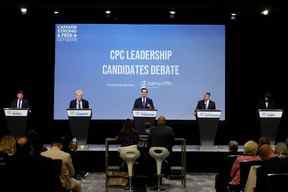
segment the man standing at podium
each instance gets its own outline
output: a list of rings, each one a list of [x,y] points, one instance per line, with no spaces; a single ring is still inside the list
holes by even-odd
[[[28,100],[24,99],[24,92],[22,90],[18,90],[16,96],[17,98],[12,101],[11,104],[11,108],[23,109],[28,108],[29,108],[29,105]]]
[[[258,109],[276,109],[277,107],[276,108],[275,103],[270,92],[266,92],[263,97],[264,98],[260,98],[258,102]]]
[[[154,107],[153,101],[152,99],[148,97],[148,90],[145,86],[143,89],[142,87],[140,91],[141,97],[137,98],[134,103],[133,109],[148,109],[152,110],[156,109]]]
[[[83,99],[83,91],[79,89],[80,90],[76,90],[75,93],[75,99],[70,102],[69,108],[72,109],[88,109],[89,107],[89,102],[87,100]]]
[[[210,92],[206,92],[205,95],[204,95],[202,100],[198,101],[198,103],[196,107],[195,111],[200,110],[214,110],[216,109],[216,105],[215,102],[210,99],[211,95],[211,93]]]

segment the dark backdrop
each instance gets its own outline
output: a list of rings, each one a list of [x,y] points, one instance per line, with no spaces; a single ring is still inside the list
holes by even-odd
[[[60,22],[125,23],[203,23],[226,23],[226,121],[220,124],[217,136],[217,144],[225,144],[231,139],[236,139],[242,143],[250,138],[257,139],[256,112],[257,99],[267,90],[271,92],[278,105],[286,111],[287,107],[286,79],[285,41],[287,41],[287,33],[280,9],[274,8],[272,14],[268,16],[260,15],[257,7],[242,10],[236,20],[230,20],[229,12],[223,6],[221,10],[209,8],[199,9],[184,7],[177,9],[177,16],[173,19],[169,18],[167,9],[145,8],[134,9],[130,7],[113,10],[112,15],[108,17],[104,16],[104,8],[79,8],[75,7],[63,9],[58,16],[53,15],[49,6],[30,7],[28,15],[22,16],[16,6],[12,6],[1,9],[1,56],[1,95],[0,104],[1,108],[9,105],[15,94],[16,90],[20,89],[24,91],[32,106],[32,120],[30,124],[30,128],[36,129],[41,135],[45,142],[49,142],[50,138],[56,135],[64,135],[68,129],[68,123],[64,121],[52,121],[53,110],[54,62],[54,23]],[[93,121],[90,130],[90,143],[103,143],[105,137],[115,136],[121,127],[121,121]],[[198,131],[194,121],[169,121],[168,123],[173,127],[178,137],[187,137],[190,143],[198,143]],[[283,140],[287,135],[286,116],[281,123],[281,128],[278,140]],[[3,112],[1,110],[1,128],[4,128]]]

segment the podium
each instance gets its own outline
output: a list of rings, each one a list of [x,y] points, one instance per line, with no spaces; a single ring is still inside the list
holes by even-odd
[[[198,124],[200,136],[200,139],[201,145],[206,146],[210,146],[214,145],[214,140],[216,136],[218,123],[220,118],[221,112],[220,110],[197,110],[196,112],[196,116]]]
[[[26,134],[27,129],[27,125],[29,113],[29,109],[28,108],[24,109],[8,108],[3,108],[4,112],[6,121],[6,126],[11,135],[16,136],[18,136]]]
[[[72,137],[77,139],[78,143],[81,145],[85,145],[87,144],[88,134],[88,130],[90,126],[90,123],[92,114],[92,110],[90,109],[67,109],[67,113],[69,121],[70,130],[71,130]]]
[[[279,109],[258,109],[258,113],[260,125],[260,136],[266,137],[270,138],[272,143],[274,143],[276,139],[278,132],[278,130],[283,113],[283,110]]]
[[[133,115],[135,129],[139,132],[138,133],[142,134],[146,134],[145,130],[146,128],[146,124],[148,123],[153,126],[155,123],[155,119],[157,115],[157,110],[151,110],[139,109],[135,109],[132,111]]]

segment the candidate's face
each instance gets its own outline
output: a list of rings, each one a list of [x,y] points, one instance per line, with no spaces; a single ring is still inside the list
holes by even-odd
[[[23,99],[24,95],[21,93],[17,93],[16,97],[17,95],[17,99],[21,99],[19,100]]]
[[[75,96],[76,100],[81,100],[82,98],[82,94],[80,93],[76,93]]]
[[[141,97],[147,97],[148,95],[148,91],[146,90],[142,90],[141,93]]]
[[[210,96],[206,94],[204,96],[204,100],[206,101],[210,99]]]

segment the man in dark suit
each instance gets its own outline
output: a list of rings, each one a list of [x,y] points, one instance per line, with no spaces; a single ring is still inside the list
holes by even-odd
[[[258,109],[276,109],[277,107],[276,108],[275,103],[272,97],[271,93],[267,92],[264,95],[264,97],[259,99],[258,104]]]
[[[76,90],[75,93],[75,99],[71,101],[70,102],[69,108],[72,109],[88,109],[89,107],[89,102],[87,100],[83,99],[83,91],[81,90]]]
[[[211,95],[211,93],[210,92],[206,92],[202,100],[198,101],[198,103],[196,107],[195,111],[200,110],[215,110],[216,108],[216,106],[215,102],[210,99]]]
[[[157,126],[151,128],[149,138],[149,146],[152,147],[166,147],[171,153],[174,140],[174,133],[172,128],[166,125],[166,121],[165,117],[161,116],[157,119]]]
[[[151,110],[155,109],[154,107],[153,100],[151,98],[147,97],[148,95],[148,89],[146,88],[141,88],[140,92],[141,96],[142,97],[137,98],[134,103],[133,109],[153,109]]]
[[[28,100],[24,99],[24,92],[22,90],[18,90],[16,96],[17,98],[12,101],[11,104],[11,108],[23,109],[28,108],[29,108],[29,105]]]
[[[164,116],[160,116],[157,120],[157,126],[151,128],[148,140],[148,148],[153,147],[163,147],[167,148],[170,153],[170,154],[167,158],[163,163],[163,174],[165,175],[169,175],[170,171],[170,166],[169,162],[172,155],[172,147],[174,143],[175,136],[174,132],[172,128],[166,125],[166,120]],[[155,164],[155,160],[151,158],[148,158],[146,162],[147,164],[147,169],[145,170],[150,171],[146,174],[148,174],[148,185],[152,186],[152,190],[158,189],[154,187],[156,186],[157,180],[155,176],[156,170]]]

